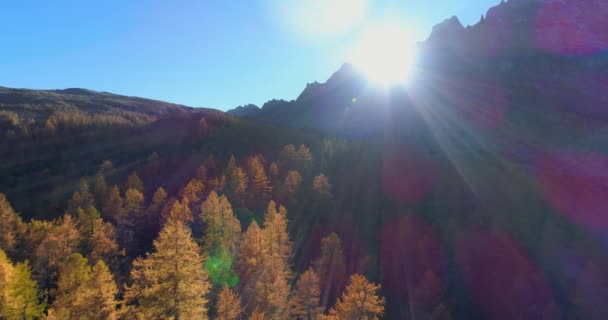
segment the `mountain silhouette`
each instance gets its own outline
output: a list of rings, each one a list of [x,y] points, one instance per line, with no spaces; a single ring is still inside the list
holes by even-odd
[[[455,16],[435,26],[427,40],[418,44],[420,52],[412,82],[405,87],[382,88],[374,87],[353,65],[345,64],[324,83],[310,82],[297,99],[290,101],[270,101],[261,108],[233,109],[227,113],[266,122],[303,128],[312,128],[349,136],[366,136],[386,133],[387,128],[412,126],[420,129],[430,116],[442,114],[446,118],[456,119],[465,127],[499,131],[516,119],[539,120],[537,125],[552,132],[564,124],[559,121],[584,122],[586,127],[593,127],[608,119],[608,109],[604,108],[608,87],[608,81],[604,75],[608,67],[608,20],[601,18],[601,13],[608,13],[608,3],[603,1],[511,0],[489,9],[476,25],[464,27]],[[529,129],[542,135],[542,130]],[[562,88],[571,88],[566,93]]]

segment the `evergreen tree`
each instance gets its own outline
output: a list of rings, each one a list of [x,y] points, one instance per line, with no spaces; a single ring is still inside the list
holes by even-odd
[[[17,263],[13,269],[5,288],[5,295],[4,299],[0,299],[2,309],[0,313],[3,319],[10,320],[26,320],[41,319],[45,308],[45,304],[41,302],[43,300],[36,283],[31,276],[31,271],[28,261],[21,263]]]
[[[247,175],[243,169],[237,166],[227,177],[226,185],[229,196],[240,206],[244,205],[245,200],[248,187],[248,179]]]
[[[294,145],[293,144],[289,144],[289,145],[284,146],[280,154],[280,162],[281,166],[284,170],[287,169],[292,169],[296,167],[296,163],[298,156],[297,151]]]
[[[87,314],[89,306],[84,296],[87,294],[86,284],[90,281],[91,274],[87,259],[77,253],[69,256],[61,266],[59,279],[57,285],[56,298],[51,307],[58,318],[67,320],[84,318]]]
[[[255,309],[251,314],[251,315],[249,318],[249,320],[271,320],[271,318],[267,317],[264,312],[259,309]]]
[[[113,277],[107,265],[101,260],[100,260],[92,267],[90,279],[86,287],[87,291],[81,297],[87,300],[87,311],[89,315],[88,319],[111,320],[116,319],[117,313],[116,309],[117,305],[116,297],[118,293],[118,289],[116,285]]]
[[[136,172],[134,172],[130,175],[129,175],[125,183],[124,190],[134,189],[135,190],[139,191],[140,193],[144,193],[144,186],[142,181],[139,177]]]
[[[16,247],[20,239],[26,233],[26,226],[21,218],[13,209],[4,194],[0,192],[0,248],[11,255],[16,254]]]
[[[301,171],[306,173],[307,172],[312,168],[312,164],[313,158],[309,148],[304,145],[300,145],[297,151],[297,166]]]
[[[272,188],[269,180],[265,172],[263,159],[260,154],[249,158],[247,166],[248,168],[248,175],[250,178],[250,194],[252,198],[252,202],[256,204],[264,203],[270,199]]]
[[[356,274],[351,276],[348,286],[336,305],[335,312],[338,319],[361,320],[378,320],[384,314],[384,298],[379,295],[380,286],[370,282],[362,275]]]
[[[32,219],[26,226],[26,233],[24,237],[22,254],[25,258],[31,261],[36,261],[37,259],[36,253],[37,249],[46,237],[50,230],[54,227],[52,221],[47,221]]]
[[[139,241],[140,227],[147,222],[144,215],[144,197],[142,193],[136,189],[131,188],[126,191],[125,196],[123,215],[118,219],[117,224],[118,238],[120,243],[127,251],[130,255],[135,256],[141,253],[142,246]]]
[[[194,205],[198,203],[204,191],[204,185],[202,181],[198,179],[193,179],[188,182],[188,184],[181,190],[180,195],[183,203],[190,205]]]
[[[277,206],[274,201],[270,201],[266,213],[264,220],[263,237],[263,245],[266,249],[268,254],[268,258],[274,260],[274,262],[281,265],[285,270],[289,269],[289,262],[292,256],[292,244],[289,238],[288,230],[287,213],[285,207],[281,206]]]
[[[94,197],[95,207],[101,208],[104,202],[108,189],[105,176],[108,172],[112,170],[113,166],[111,161],[105,159],[99,167],[98,171],[95,177],[94,193]]]
[[[193,220],[192,212],[191,211],[187,204],[185,204],[179,201],[175,201],[172,206],[170,210],[169,215],[167,219],[173,219],[178,220],[185,224],[192,222]]]
[[[218,296],[218,300],[216,309],[217,313],[217,320],[234,320],[239,319],[243,311],[240,300],[238,294],[232,291],[228,286],[224,286],[220,292]]]
[[[269,167],[269,176],[273,185],[276,185],[279,177],[279,168],[276,162],[272,162]]]
[[[235,253],[240,239],[241,229],[240,223],[233,213],[231,205],[225,196],[218,196],[216,192],[212,191],[207,198],[201,205],[201,213],[200,217],[202,222],[206,225],[206,231],[204,241],[206,251],[210,252],[218,248],[224,249],[231,253]]]
[[[251,298],[252,305],[263,311],[265,315],[271,319],[284,319],[287,317],[289,310],[288,300],[290,289],[288,281],[289,274],[284,269],[282,265],[270,259],[267,259],[262,262],[261,268],[256,275],[256,280],[253,289],[253,295]]]
[[[239,252],[237,258],[236,268],[241,278],[241,283],[243,288],[243,292],[247,292],[247,299],[250,295],[250,291],[254,281],[254,275],[261,265],[265,251],[262,243],[263,239],[262,230],[254,220],[247,229],[242,238]]]
[[[163,187],[159,187],[154,193],[152,197],[152,201],[150,201],[150,206],[149,206],[147,211],[150,212],[150,215],[155,216],[160,216],[160,212],[165,204],[167,200],[167,193]]]
[[[75,191],[68,203],[68,212],[73,214],[77,214],[77,208],[86,208],[94,206],[94,200],[93,196],[90,192],[90,188],[88,183],[84,177],[79,182],[77,191]]]
[[[170,218],[160,233],[154,244],[155,251],[144,258],[139,258],[134,261],[131,276],[133,284],[126,289],[125,300],[130,304],[139,306],[135,309],[145,317],[155,319],[163,318],[186,319],[207,319],[207,295],[210,289],[207,274],[203,267],[204,261],[200,253],[200,249],[192,239],[190,230],[180,219]]]
[[[224,175],[227,176],[228,176],[232,175],[234,171],[238,166],[237,162],[234,156],[235,155],[231,155],[227,164],[227,166],[224,171]]]
[[[316,201],[320,202],[330,200],[332,197],[331,189],[331,185],[328,178],[324,174],[320,174],[314,178],[313,183],[313,194]]]
[[[113,225],[104,221],[100,218],[93,220],[92,231],[90,237],[86,241],[87,245],[86,249],[87,255],[90,261],[104,261],[107,265],[112,266],[112,270],[116,270],[118,266],[118,260],[125,254],[124,250],[120,250],[119,246],[116,240],[116,231]]]
[[[261,251],[260,263],[250,280],[253,279],[251,288],[250,299],[253,306],[264,312],[265,315],[273,319],[281,319],[287,317],[288,309],[289,284],[288,280],[291,276],[291,271],[289,262],[292,254],[292,246],[287,231],[287,221],[286,216],[287,212],[283,206],[279,206],[278,211],[274,201],[270,201],[265,217],[264,226],[261,237],[262,253]]]
[[[346,266],[340,238],[336,233],[332,233],[321,240],[321,255],[313,263],[314,268],[320,279],[321,287],[321,305],[324,309],[333,303],[344,288],[346,279]]]
[[[4,250],[0,249],[0,318],[4,317],[3,316],[3,309],[5,305],[6,301],[8,285],[12,277],[14,272],[14,268],[9,258]]]
[[[319,278],[315,271],[311,268],[310,268],[302,274],[296,285],[295,292],[290,302],[290,306],[291,308],[290,313],[293,319],[298,320],[316,320],[319,314],[321,314],[322,310],[319,305],[320,301],[320,287]]]
[[[131,188],[126,191],[125,196],[125,204],[124,208],[126,212],[126,220],[122,223],[132,226],[139,222],[143,218],[144,208],[144,197],[141,191]]]
[[[56,221],[50,230],[46,234],[44,238],[36,249],[34,268],[36,276],[44,288],[48,288],[52,285],[59,275],[59,269],[67,258],[77,251],[80,246],[80,235],[75,222],[70,215],[64,215],[63,218]]]
[[[298,190],[300,185],[302,181],[302,177],[298,171],[296,170],[290,170],[287,175],[283,184],[285,195],[287,197],[291,197],[295,195]]]
[[[164,188],[159,187],[153,195],[150,203],[146,211],[146,216],[144,220],[139,222],[139,235],[142,247],[142,248],[149,249],[154,239],[160,230],[164,221],[162,212],[167,204],[167,194]]]
[[[79,254],[73,254],[66,261],[61,269],[61,274],[59,278],[56,299],[51,308],[53,315],[60,319],[84,319],[109,320],[116,319],[116,309],[117,305],[116,296],[118,291],[112,275],[104,262],[100,260],[91,268],[88,264],[88,260]]]
[[[108,220],[118,225],[118,221],[121,221],[125,219],[124,214],[124,201],[120,193],[119,187],[115,185],[109,188],[104,200],[101,208],[104,219]]]
[[[93,223],[95,220],[100,218],[100,214],[95,207],[91,207],[84,208],[78,208],[76,217],[78,217],[76,221],[79,229],[81,233],[81,237],[83,241],[86,241],[91,235],[93,227]]]

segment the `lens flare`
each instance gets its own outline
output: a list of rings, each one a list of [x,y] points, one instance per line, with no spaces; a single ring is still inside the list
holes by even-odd
[[[389,22],[372,26],[365,31],[359,39],[353,49],[350,60],[356,67],[366,74],[369,80],[374,83],[387,86],[407,82],[411,76],[416,58],[416,47],[411,30],[405,26],[397,23]]]

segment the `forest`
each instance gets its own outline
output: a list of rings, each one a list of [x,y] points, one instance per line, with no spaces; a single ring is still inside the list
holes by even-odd
[[[120,185],[108,185],[105,174],[114,170],[111,161],[104,161],[94,176],[82,178],[67,204],[64,215],[54,220],[33,220],[26,222],[14,211],[6,197],[0,193],[1,267],[2,317],[9,319],[264,319],[377,319],[383,315],[384,303],[380,286],[355,272],[348,276],[341,240],[335,232],[321,239],[319,253],[300,275],[293,270],[293,237],[289,233],[287,208],[271,199],[293,204],[305,194],[316,209],[332,205],[331,181],[323,174],[313,175],[313,156],[306,146],[285,145],[276,161],[270,162],[258,153],[239,163],[233,155],[223,167],[210,156],[192,173],[192,177],[177,194],[168,194],[163,187],[156,188],[149,200],[144,195],[148,189],[135,171]],[[263,217],[246,208],[264,209]]]

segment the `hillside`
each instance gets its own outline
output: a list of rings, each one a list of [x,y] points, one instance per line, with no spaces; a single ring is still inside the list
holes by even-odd
[[[38,122],[44,125],[48,119],[57,119],[67,115],[79,115],[85,121],[94,119],[98,121],[113,122],[119,124],[141,124],[148,123],[162,116],[179,112],[189,112],[194,109],[185,106],[148,99],[124,96],[108,93],[75,88],[60,90],[31,90],[0,87],[0,117],[14,124]]]

